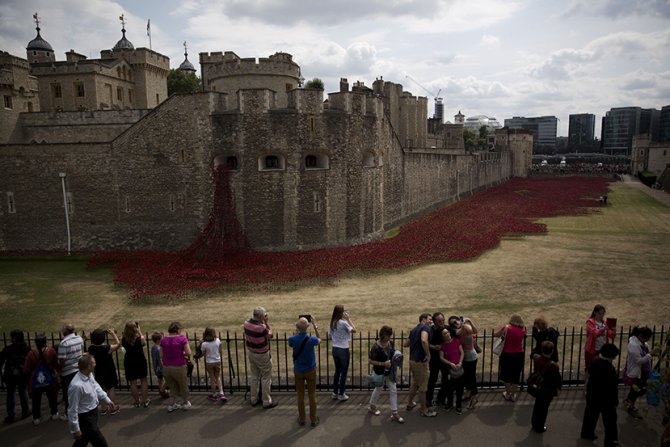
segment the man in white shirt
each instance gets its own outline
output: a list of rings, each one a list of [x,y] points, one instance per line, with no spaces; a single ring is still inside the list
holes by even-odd
[[[93,447],[107,447],[107,442],[98,426],[98,406],[100,400],[105,401],[111,409],[117,408],[95,380],[93,373],[95,366],[95,358],[89,354],[84,354],[78,362],[78,371],[72,380],[68,389],[69,406],[68,411],[69,429],[75,440],[73,447],[87,446],[90,442]]]
[[[60,342],[58,348],[58,354],[61,378],[61,385],[65,407],[65,411],[61,415],[61,420],[66,420],[66,416],[68,412],[69,399],[68,398],[68,387],[77,372],[77,364],[82,355],[84,347],[83,339],[75,333],[75,329],[73,324],[69,323],[63,326],[62,330],[63,338]]]

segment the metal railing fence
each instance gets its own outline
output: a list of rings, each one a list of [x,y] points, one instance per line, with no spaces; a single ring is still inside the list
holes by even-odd
[[[247,392],[250,388],[250,371],[243,333],[226,331],[218,333],[222,347],[222,380],[226,393]],[[584,348],[586,336],[584,327],[562,328],[558,342],[559,366],[565,386],[584,385]],[[371,370],[368,364],[368,352],[376,340],[376,333],[353,333],[351,344],[351,355],[347,383],[347,390],[360,391],[373,389],[367,385],[367,377]],[[276,334],[270,343],[273,362],[273,391],[294,391],[292,351],[288,344],[288,337],[293,334]],[[498,358],[492,351],[494,330],[479,331],[477,339],[482,351],[479,355],[477,366],[478,386],[483,389],[495,389],[503,386],[498,380]],[[331,389],[334,364],[331,352],[331,340],[325,337],[316,348],[317,372],[317,390],[326,391]],[[408,335],[402,332],[394,340],[396,349],[405,354],[403,363],[399,370],[398,389],[406,389],[410,386],[409,367],[409,352],[402,342]],[[194,363],[194,371],[189,379],[191,391],[208,391],[210,386],[203,358]],[[626,359],[626,349],[631,328],[618,327],[614,342],[621,352],[614,363],[621,379]],[[127,390],[129,386],[123,371],[123,355],[120,349],[112,354],[119,378],[118,389]],[[150,355],[152,343],[149,334],[145,334],[147,341],[145,353],[149,368],[149,389],[156,390],[158,386]],[[524,340],[526,359],[523,372],[522,383],[532,370],[530,356],[534,343],[530,330]],[[653,335],[648,344],[653,348],[664,343],[667,336],[667,328],[662,325],[652,327]],[[50,333],[47,344],[56,348],[62,337],[61,333]],[[185,333],[194,353],[197,340],[197,335]],[[35,333],[26,333],[25,337],[28,345],[33,347]],[[1,340],[3,348],[11,342],[8,334],[4,332]],[[85,331],[81,333],[87,349],[90,342]],[[0,390],[6,390],[3,382]]]

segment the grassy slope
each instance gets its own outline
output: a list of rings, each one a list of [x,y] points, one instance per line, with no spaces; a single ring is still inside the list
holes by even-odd
[[[165,329],[170,320],[179,319],[189,328],[201,328],[210,323],[220,330],[237,330],[255,305],[264,305],[270,310],[276,330],[291,331],[296,313],[313,312],[324,325],[335,303],[344,303],[361,330],[373,331],[385,322],[399,329],[412,327],[419,312],[440,309],[446,314],[467,314],[484,328],[500,324],[513,312],[520,312],[529,324],[540,312],[560,326],[581,325],[595,302],[606,304],[609,315],[619,317],[622,323],[669,323],[668,291],[670,287],[670,209],[638,191],[616,183],[609,198],[612,204],[599,213],[587,216],[544,219],[550,234],[503,241],[500,247],[484,254],[477,261],[429,265],[397,272],[346,276],[327,284],[306,283],[300,286],[277,289],[229,292],[179,301],[129,302],[123,290],[113,285],[109,269],[86,271],[83,258],[64,259],[36,258],[0,258],[0,333],[16,327],[28,330],[58,330],[62,323],[69,321],[86,330],[111,325],[120,328],[127,318],[143,321],[143,330]]]

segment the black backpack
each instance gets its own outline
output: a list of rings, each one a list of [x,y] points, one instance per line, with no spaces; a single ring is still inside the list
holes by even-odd
[[[5,370],[5,377],[17,379],[23,376],[23,368],[28,349],[27,345],[12,344],[6,348],[7,360]]]

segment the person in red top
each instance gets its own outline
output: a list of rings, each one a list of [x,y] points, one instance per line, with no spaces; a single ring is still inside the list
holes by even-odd
[[[28,378],[29,391],[32,397],[32,406],[33,424],[38,425],[41,421],[41,402],[42,394],[46,393],[51,413],[51,419],[56,420],[60,417],[57,408],[57,403],[58,383],[55,376],[59,366],[57,351],[52,347],[47,347],[47,337],[42,333],[38,333],[35,338],[35,348],[29,352],[25,361],[23,371]],[[34,376],[40,363],[46,366],[51,376],[51,383],[46,383],[50,380],[42,380],[45,386],[35,386],[40,383],[40,380],[33,380]]]
[[[585,381],[588,381],[588,377],[589,367],[591,363],[598,355],[602,346],[615,338],[616,334],[615,330],[607,327],[604,319],[606,311],[604,305],[597,304],[594,308],[589,319],[586,322],[585,362],[584,366],[585,370]]]
[[[494,333],[494,337],[499,337],[505,333],[504,347],[500,356],[499,369],[499,379],[505,384],[505,390],[503,396],[505,400],[515,402],[520,381],[520,377],[524,366],[524,340],[526,333],[523,320],[518,314],[513,314],[510,319],[508,324],[502,327],[498,331]]]
[[[440,361],[447,367],[442,369],[442,382],[438,396],[438,402],[444,405],[446,411],[450,411],[453,407],[454,399],[454,392],[456,395],[456,414],[461,416],[464,385],[462,364],[464,356],[464,351],[460,340],[456,335],[456,330],[452,327],[447,327],[442,332],[443,341],[439,355]]]

